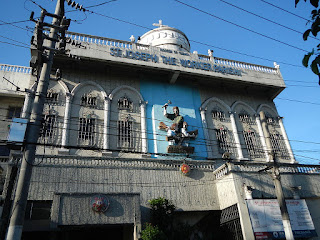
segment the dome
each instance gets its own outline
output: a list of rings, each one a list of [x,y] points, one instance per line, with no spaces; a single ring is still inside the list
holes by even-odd
[[[161,48],[179,51],[185,51],[190,52],[190,44],[188,39],[186,35],[181,31],[177,29],[163,25],[161,20],[160,19],[158,24],[153,24],[154,26],[158,26],[158,28],[152,30],[146,33],[142,36],[139,38],[138,43],[149,45]]]

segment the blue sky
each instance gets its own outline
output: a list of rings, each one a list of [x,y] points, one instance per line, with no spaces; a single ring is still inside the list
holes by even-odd
[[[265,2],[271,3],[305,18],[309,18],[312,8],[309,3],[301,1],[295,9],[294,0],[279,1],[267,0],[248,0],[244,1],[236,0],[206,0],[202,1],[180,0],[212,15],[208,15],[173,0],[164,0],[160,1],[150,0],[118,0],[100,6],[89,9],[99,14],[88,13],[84,14],[78,11],[66,13],[68,17],[78,21],[72,22],[69,30],[71,31],[124,40],[128,40],[132,34],[137,37],[142,35],[148,30],[145,28],[153,28],[152,24],[162,18],[163,24],[177,28],[184,32],[191,41],[192,51],[196,50],[201,54],[206,54],[209,48],[214,50],[214,56],[273,67],[274,60],[278,63],[287,87],[278,97],[275,101],[279,114],[284,117],[285,127],[296,158],[300,163],[319,164],[320,158],[320,126],[318,122],[320,117],[320,87],[318,83],[318,77],[311,73],[310,69],[302,68],[301,61],[305,52],[310,50],[319,44],[319,40],[310,38],[307,42],[303,41],[301,34],[275,24],[248,13],[248,11],[300,32],[304,32],[306,28],[306,20],[297,17],[271,6]],[[30,50],[28,49],[34,24],[29,21],[15,24],[18,28],[8,24],[4,25],[2,21],[9,22],[28,20],[31,11],[35,11],[35,16],[40,16],[40,8],[29,0],[3,1],[0,11],[0,63],[5,64],[28,66],[30,58]],[[54,12],[56,0],[33,0],[50,12]],[[89,6],[106,2],[105,0],[79,0],[79,3]],[[227,4],[225,2],[231,3],[238,7],[247,10],[245,12]],[[10,44],[25,46],[26,48],[15,46]],[[66,5],[67,11],[72,9]]]

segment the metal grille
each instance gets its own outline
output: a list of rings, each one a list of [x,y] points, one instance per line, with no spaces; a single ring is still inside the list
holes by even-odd
[[[81,145],[93,145],[95,144],[94,140],[95,134],[95,120],[97,119],[91,118],[80,118],[79,121],[78,141],[78,143]]]
[[[97,106],[97,97],[93,96],[90,94],[84,94],[81,98],[81,100],[80,105],[82,106],[94,108]]]
[[[220,221],[220,225],[224,230],[226,233],[226,239],[239,240],[243,240],[243,238],[240,220],[238,209],[237,205],[236,204],[222,210],[221,215]]]
[[[118,121],[117,124],[118,138],[117,147],[120,148],[134,148],[133,133],[133,122],[131,121]]]
[[[47,93],[46,98],[46,102],[49,104],[53,104],[58,103],[58,101],[59,93],[55,92],[51,90],[50,89]]]
[[[128,110],[132,110],[133,106],[132,100],[131,102],[127,97],[123,97],[119,99],[118,102],[118,108],[123,110],[127,109]]]
[[[250,131],[243,131],[243,134],[244,138],[248,153],[249,154],[251,158],[260,158],[264,157],[262,148],[260,140],[254,131],[248,130]]]
[[[224,112],[220,110],[213,110],[212,112],[212,116],[214,120],[218,120],[219,121],[224,122],[226,121],[226,117]]]
[[[43,138],[46,138],[46,140],[52,140],[54,137],[55,136],[57,127],[56,126],[56,115],[49,114],[44,116],[42,127],[40,132],[40,136]]]
[[[290,158],[289,154],[287,149],[282,135],[278,133],[272,133],[271,135],[270,133],[270,138],[272,146],[273,151],[277,157],[288,159]]]
[[[239,116],[240,123],[241,122],[244,124],[252,125],[256,123],[255,122],[252,118],[248,113],[240,113]]]
[[[218,140],[219,152],[222,154],[226,152],[228,152],[232,155],[237,157],[235,142],[231,131],[228,130],[223,128],[218,128],[220,129],[215,129],[216,136],[217,142]]]

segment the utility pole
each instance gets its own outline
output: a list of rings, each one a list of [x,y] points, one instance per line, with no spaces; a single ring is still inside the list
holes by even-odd
[[[273,165],[271,174],[270,174],[272,178],[274,183],[276,196],[279,204],[284,228],[285,236],[287,240],[294,240],[293,232],[292,229],[288,212],[287,206],[286,204],[280,179],[280,172],[275,154],[272,149],[272,146],[270,138],[270,134],[267,122],[264,111],[259,112],[263,131],[265,135],[267,148],[268,148],[268,153],[270,157],[271,160],[273,160]]]
[[[42,114],[45,100],[50,78],[51,68],[52,67],[54,54],[56,50],[55,46],[57,41],[57,34],[60,28],[61,31],[60,22],[64,14],[64,0],[58,0],[54,14],[46,13],[44,14],[54,18],[53,19],[52,24],[48,24],[44,23],[43,25],[50,27],[50,33],[47,41],[48,45],[42,48],[46,51],[41,55],[43,63],[37,88],[37,93],[35,97],[26,137],[27,144],[25,148],[21,165],[19,177],[16,190],[16,193],[12,207],[12,214],[7,233],[6,240],[20,240],[22,235],[26,205],[27,205],[27,201],[32,171],[32,167],[34,162],[37,143],[42,121]]]

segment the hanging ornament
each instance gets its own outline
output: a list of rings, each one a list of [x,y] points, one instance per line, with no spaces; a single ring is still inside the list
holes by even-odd
[[[183,175],[188,176],[189,175],[191,170],[190,166],[184,163],[184,164],[181,165],[180,170]]]

